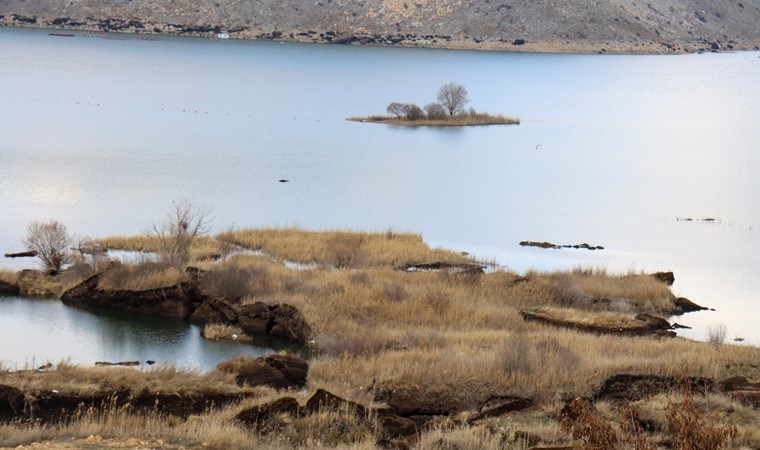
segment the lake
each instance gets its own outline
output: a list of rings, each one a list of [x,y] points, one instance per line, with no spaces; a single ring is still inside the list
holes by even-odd
[[[213,211],[215,232],[231,226],[299,226],[310,229],[394,230],[420,232],[430,244],[466,251],[514,270],[596,267],[615,272],[673,270],[676,276],[674,292],[717,310],[679,317],[678,322],[695,327],[678,334],[704,340],[708,325],[725,323],[729,338],[760,346],[760,276],[760,146],[756,137],[760,116],[760,52],[656,56],[569,55],[380,48],[162,37],[155,41],[99,39],[76,32],[73,38],[52,37],[44,30],[0,29],[0,252],[17,251],[30,221],[55,218],[79,235],[137,234],[161,218],[174,199],[188,199]],[[383,113],[389,102],[433,102],[439,86],[451,80],[465,85],[476,110],[520,117],[521,125],[454,129],[400,128],[346,121],[345,117]],[[524,240],[605,246],[605,250],[545,250],[518,246]],[[0,267],[22,268],[35,262],[3,259]]]
[[[234,341],[209,341],[200,336],[201,327],[178,320],[120,311],[101,309],[84,310],[66,306],[58,300],[32,299],[0,295],[0,326],[3,330],[3,338],[0,342],[0,361],[5,369],[33,369],[50,362],[56,364],[62,361],[91,365],[98,361],[107,362],[138,361],[145,367],[148,360],[161,364],[173,364],[180,367],[203,370],[213,369],[218,363],[242,354],[256,357],[272,352],[272,349]]]

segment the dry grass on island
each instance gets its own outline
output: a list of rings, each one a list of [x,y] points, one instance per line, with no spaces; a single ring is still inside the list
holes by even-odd
[[[408,444],[413,448],[529,448],[537,444],[588,447],[591,437],[580,424],[563,429],[557,418],[568,400],[580,396],[597,400],[584,417],[595,425],[589,428],[620,444],[632,436],[626,417],[639,417],[649,428],[639,437],[655,448],[683,438],[671,428],[670,411],[702,425],[681,428],[708,430],[721,427],[732,432],[720,436],[722,446],[754,448],[760,446],[760,409],[725,391],[683,393],[674,387],[622,401],[599,394],[609,377],[624,374],[681,379],[700,377],[718,382],[737,376],[760,382],[760,348],[727,344],[722,340],[698,342],[676,337],[599,335],[522,320],[520,311],[527,308],[542,309],[582,323],[627,324],[638,312],[666,316],[675,311],[675,297],[667,285],[644,273],[615,274],[584,270],[518,274],[504,270],[489,272],[468,270],[479,263],[459,253],[427,247],[420,236],[406,233],[321,232],[292,229],[232,230],[198,241],[207,251],[189,254],[217,254],[218,258],[187,259],[175,268],[181,274],[190,264],[202,272],[201,287],[215,297],[234,299],[242,305],[257,302],[293,305],[314,330],[307,385],[303,392],[257,388],[247,400],[185,419],[126,410],[115,414],[93,413],[59,424],[10,423],[0,426],[0,445],[13,446],[62,437],[83,439],[92,434],[108,439],[161,439],[165,448],[175,445],[226,448],[307,447],[377,448],[373,427],[345,409],[304,416],[281,417],[249,429],[233,419],[243,408],[290,396],[302,404],[319,388],[363,405],[414,405],[422,411],[441,409],[451,412],[430,420]],[[43,374],[0,374],[0,384],[31,386],[35,389],[82,390],[85,385],[116,382],[128,389],[172,390],[178,387],[171,377],[150,377],[132,369],[59,368]],[[166,271],[169,264],[161,262],[135,262],[126,269],[124,286],[157,287],[176,281]],[[534,405],[525,410],[475,421],[466,420],[495,398],[527,398]],[[225,375],[214,372],[192,375],[192,384],[217,386],[226,383]],[[228,339],[242,330],[231,327],[210,327],[206,332],[211,339]],[[108,243],[120,242],[123,248],[161,248],[144,243],[142,238],[108,238]],[[413,265],[430,270],[398,270]],[[624,418],[621,411],[635,411]]]
[[[374,115],[366,117],[350,117],[345,120],[357,122],[378,123],[400,126],[418,126],[449,127],[497,125],[520,125],[520,120],[516,118],[505,117],[501,115],[478,112],[473,108],[465,111],[465,106],[469,101],[468,93],[465,87],[456,83],[447,83],[440,88],[437,95],[438,102],[427,104],[423,109],[413,103],[407,103],[391,102],[386,109],[389,115]]]

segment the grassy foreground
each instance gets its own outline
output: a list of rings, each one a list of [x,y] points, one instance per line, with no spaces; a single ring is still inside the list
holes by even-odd
[[[217,283],[204,287],[216,296],[239,298],[239,302],[287,303],[299,309],[315,332],[306,392],[287,392],[302,403],[319,387],[364,405],[378,405],[400,398],[423,404],[445,405],[457,413],[438,419],[409,444],[415,448],[528,448],[536,444],[584,446],[584,438],[562,430],[557,417],[567,401],[578,396],[593,397],[608,377],[622,373],[680,377],[705,377],[719,381],[739,375],[760,382],[760,348],[668,338],[596,335],[523,321],[518,311],[527,308],[541,308],[581,322],[591,320],[611,325],[629,322],[637,312],[666,316],[673,310],[674,296],[666,285],[645,274],[611,274],[596,271],[532,272],[523,276],[507,271],[484,273],[468,270],[475,262],[456,252],[429,248],[418,235],[401,233],[315,232],[293,229],[232,230],[195,242],[190,265],[214,274]],[[256,388],[251,397],[238,404],[185,419],[128,410],[83,412],[75,419],[62,424],[11,423],[0,426],[0,446],[14,446],[49,440],[52,449],[65,438],[79,439],[83,447],[91,434],[103,439],[97,445],[116,446],[119,439],[144,439],[153,447],[271,448],[314,447],[376,448],[371,429],[344,410],[290,418],[274,427],[246,428],[232,420],[241,409],[286,395],[270,389]],[[133,369],[60,367],[41,376],[11,373],[0,376],[0,384],[42,390],[79,391],[117,384],[133,390],[210,389],[239,389],[222,373],[190,374],[167,371],[150,375]],[[737,427],[729,446],[752,448],[760,447],[760,411],[724,393],[693,396],[696,410],[707,423]],[[123,268],[121,273],[102,279],[100,289],[144,289],[167,286],[187,278],[183,269],[145,260]],[[674,390],[626,403],[650,425],[645,436],[655,449],[675,439],[666,415],[669,408],[684,404],[686,396]],[[458,419],[496,397],[528,397],[536,405],[524,411],[471,423]],[[148,237],[114,237],[100,240],[110,248],[151,251],[159,247]],[[596,404],[597,413],[617,434],[625,431],[618,402],[602,400]],[[399,271],[399,267],[445,261],[444,270]],[[209,330],[209,338],[220,339],[239,330]]]

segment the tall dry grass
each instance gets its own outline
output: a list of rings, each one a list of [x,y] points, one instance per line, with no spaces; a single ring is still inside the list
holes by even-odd
[[[431,398],[456,410],[474,409],[493,396],[528,396],[541,407],[535,428],[540,430],[566,399],[595,393],[609,376],[622,373],[704,376],[720,380],[737,375],[760,381],[760,348],[727,344],[718,346],[676,338],[600,336],[523,321],[518,311],[530,307],[548,309],[579,321],[605,319],[615,323],[638,312],[655,312],[666,309],[673,296],[666,286],[640,274],[615,275],[598,272],[529,273],[526,280],[507,270],[465,277],[450,273],[394,271],[397,265],[435,260],[457,263],[468,261],[457,253],[429,249],[418,235],[388,233],[305,232],[299,229],[230,231],[223,238],[251,249],[261,249],[265,255],[239,254],[217,262],[206,261],[197,265],[219,275],[214,291],[224,296],[227,279],[240,303],[259,301],[291,304],[300,310],[314,331],[315,341],[308,379],[309,389],[324,388],[346,398],[368,404],[385,401],[394,394],[424,401]],[[450,442],[487,448],[513,436],[517,429],[496,431],[480,425],[471,427],[449,426],[428,431],[421,442]],[[320,429],[328,433],[332,418],[316,417],[311,421],[294,425],[261,440],[241,441],[242,446],[263,442],[279,445],[328,445],[317,437]],[[151,382],[125,375],[123,386],[197,385],[201,388],[211,382],[194,378],[173,380],[169,373],[166,380]],[[119,382],[98,371],[90,377],[64,376],[86,387]],[[346,264],[329,263],[331,254],[345,252],[362,257]],[[294,270],[269,258],[321,264],[314,267]],[[367,446],[362,433],[328,442]],[[751,443],[754,438],[750,429],[739,427],[738,436]],[[64,382],[53,377],[42,383],[57,386]],[[330,251],[331,239],[343,240],[349,239]],[[349,270],[336,270],[325,266],[354,266]],[[561,436],[553,435],[551,442],[562,441]],[[610,301],[588,302],[588,298]],[[248,282],[257,280],[253,289]]]
[[[100,244],[109,249],[116,250],[122,250],[155,253],[160,253],[161,249],[161,243],[158,237],[151,235],[137,235],[133,236],[113,236],[96,239],[94,243]],[[229,249],[219,242],[208,236],[200,236],[193,239],[190,249],[190,260],[194,261],[218,258],[229,252]]]
[[[189,275],[184,271],[172,265],[150,261],[146,261],[133,265],[121,264],[111,268],[102,274],[98,282],[98,289],[109,291],[120,290],[126,290],[139,291],[172,286],[178,283],[189,279]]]
[[[228,231],[217,236],[217,238],[250,249],[259,250],[280,260],[287,260],[305,264],[316,263],[343,268],[390,266],[394,267],[409,264],[436,261],[451,263],[472,263],[457,252],[441,249],[432,249],[425,243],[420,235],[408,233],[385,232],[377,233],[346,231],[307,231],[296,228],[268,228],[266,229],[244,229]]]
[[[18,281],[18,274],[17,272],[5,269],[0,269],[0,281],[3,281],[7,283],[14,284]]]

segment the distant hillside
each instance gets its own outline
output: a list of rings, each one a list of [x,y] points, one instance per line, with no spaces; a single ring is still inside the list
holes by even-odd
[[[211,36],[222,31],[235,38],[432,47],[494,49],[516,51],[598,52],[621,53],[666,53],[760,48],[760,0],[524,0],[520,1],[508,0],[313,0],[308,2],[291,0],[28,0],[0,0],[0,24],[113,31]]]

